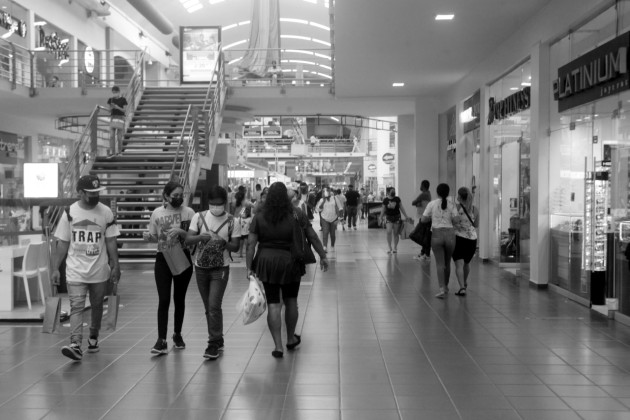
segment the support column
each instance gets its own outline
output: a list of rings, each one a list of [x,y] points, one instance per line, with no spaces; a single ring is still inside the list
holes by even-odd
[[[440,117],[437,108],[437,103],[434,98],[417,98],[415,106],[415,133],[416,137],[415,164],[412,168],[401,167],[400,172],[406,179],[414,181],[414,195],[411,200],[415,199],[419,193],[419,188],[421,181],[425,179],[430,182],[430,190],[433,197],[436,196],[435,189],[441,180],[440,173],[439,126]]]
[[[550,74],[550,44],[538,44],[533,47],[531,55],[531,74],[532,78],[531,101],[531,172],[530,177],[531,185],[530,236],[531,243],[530,282],[539,287],[547,287],[549,280],[550,251],[549,178],[550,107],[549,94],[551,90]]]
[[[398,136],[397,153],[396,183],[398,188],[397,193],[401,199],[408,216],[415,217],[415,209],[411,208],[411,203],[417,194],[416,192],[419,185],[415,176],[417,168],[415,156],[417,147],[416,138],[415,115],[398,115]]]

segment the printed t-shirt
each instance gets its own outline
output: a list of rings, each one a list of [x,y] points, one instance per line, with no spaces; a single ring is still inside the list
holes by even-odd
[[[462,205],[457,205],[460,220],[455,229],[456,235],[467,239],[473,240],[477,240],[477,234],[476,229],[469,219],[464,211]],[[478,212],[474,205],[468,213],[471,218],[474,222],[478,216]]]
[[[228,243],[231,238],[240,238],[241,234],[241,227],[235,218],[232,223],[229,222],[225,224],[217,234]],[[209,211],[205,211],[205,219],[209,229],[215,232],[230,215],[226,212],[221,216],[215,216]],[[195,233],[199,233],[207,231],[200,217],[200,213],[196,213],[193,217],[188,231]],[[230,257],[228,249],[223,249],[223,256],[224,266],[229,266]],[[196,266],[200,266],[197,263],[197,256],[200,255],[200,249],[204,244],[199,242],[197,251],[193,260]],[[233,227],[230,233],[230,227],[231,223]]]
[[[69,209],[71,221],[64,210],[55,232],[55,237],[69,243],[68,253],[66,261],[66,275],[69,282],[98,283],[108,280],[110,275],[109,259],[104,239],[120,236],[120,233],[111,209],[102,203],[98,203],[94,209],[86,210],[80,207],[78,203],[73,203]]]
[[[397,196],[393,198],[386,197],[383,201],[383,205],[385,208],[385,215],[390,217],[395,216],[393,217],[401,215],[400,208],[401,199]]]
[[[152,212],[149,224],[149,233],[158,237],[158,243],[157,250],[160,252],[179,243],[183,249],[187,249],[184,238],[175,238],[169,240],[166,232],[172,228],[180,228],[187,231],[191,222],[191,220],[195,213],[190,207],[182,206],[176,209],[169,209],[163,206],[157,208]]]
[[[452,218],[459,216],[456,206],[451,200],[447,200],[447,208],[443,211],[441,207],[442,199],[440,198],[430,202],[424,212],[423,216],[431,217],[432,225],[432,229],[439,228],[453,228]]]

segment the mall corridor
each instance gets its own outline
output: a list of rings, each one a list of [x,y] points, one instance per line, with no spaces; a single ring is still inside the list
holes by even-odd
[[[116,333],[102,334],[99,353],[85,355],[81,363],[72,362],[60,354],[60,347],[68,341],[67,334],[43,334],[39,325],[0,325],[0,419],[134,419],[370,420],[533,419],[540,420],[599,419],[630,419],[630,329],[552,292],[535,290],[509,272],[474,261],[467,298],[450,295],[444,300],[436,299],[435,263],[413,260],[419,249],[409,241],[402,241],[397,255],[387,256],[384,230],[367,230],[363,224],[358,231],[338,232],[337,257],[326,274],[311,268],[301,284],[299,331],[302,335],[302,346],[278,360],[271,356],[273,345],[264,319],[243,327],[234,306],[246,286],[244,263],[235,263],[224,302],[226,352],[215,362],[201,358],[207,341],[202,303],[194,280],[189,288],[184,333],[187,348],[153,358],[149,351],[156,338],[156,293],[151,266],[124,269],[119,291],[122,305]]]

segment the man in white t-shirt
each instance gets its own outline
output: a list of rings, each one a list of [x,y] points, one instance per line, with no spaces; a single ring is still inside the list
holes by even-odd
[[[58,286],[60,276],[58,268],[62,261],[66,258],[66,276],[71,308],[70,317],[71,330],[70,345],[62,347],[62,354],[73,360],[81,361],[83,354],[81,348],[83,336],[83,312],[87,295],[89,291],[91,310],[91,324],[87,352],[98,352],[98,338],[103,312],[103,301],[108,289],[108,283],[117,284],[120,278],[120,271],[118,257],[117,238],[120,234],[115,218],[110,208],[99,202],[99,192],[105,189],[96,175],[86,175],[79,179],[76,189],[80,199],[64,211],[56,228],[57,248],[53,263],[54,271],[52,275],[52,283]]]

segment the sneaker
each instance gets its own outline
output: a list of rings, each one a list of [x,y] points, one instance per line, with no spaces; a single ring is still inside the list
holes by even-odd
[[[203,356],[206,360],[207,359],[213,360],[218,358],[219,356],[219,351],[220,343],[213,342],[208,345],[208,346]]]
[[[174,342],[174,345],[176,349],[185,349],[186,346],[181,335],[181,334],[180,334],[177,333],[173,334],[172,338]]]
[[[357,227],[355,225],[354,228],[355,232],[357,229]]]
[[[222,337],[219,342],[218,350],[221,351],[223,351],[225,347],[224,346],[224,340]]]
[[[151,350],[152,355],[153,354],[167,354],[168,352],[168,347],[167,342],[165,339],[161,339],[159,338],[156,343]]]
[[[421,258],[424,261],[429,261],[431,260],[430,256],[426,255],[422,255]]]
[[[98,338],[94,337],[90,337],[87,341],[88,345],[87,352],[90,353],[94,353],[99,351]]]
[[[323,247],[324,251],[324,252],[328,252],[327,249],[327,247],[325,246]]]
[[[440,288],[440,292],[434,296],[437,298],[443,299],[447,296],[447,292],[442,288]]]
[[[68,346],[63,346],[62,349],[62,354],[67,357],[73,360],[79,361],[82,360],[83,353],[80,347],[77,343],[72,343]]]

